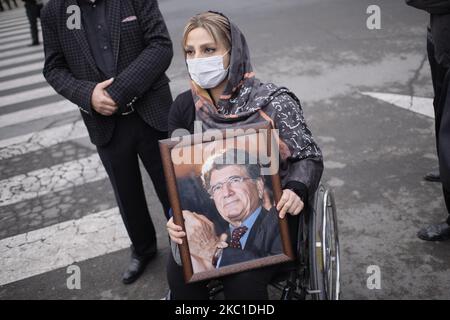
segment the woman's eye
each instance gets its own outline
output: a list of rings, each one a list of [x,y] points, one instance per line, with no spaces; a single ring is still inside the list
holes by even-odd
[[[193,53],[193,51],[191,50],[185,50],[185,54],[188,56],[191,56]]]
[[[206,53],[210,54],[215,52],[215,49],[213,48],[206,48],[205,51]]]

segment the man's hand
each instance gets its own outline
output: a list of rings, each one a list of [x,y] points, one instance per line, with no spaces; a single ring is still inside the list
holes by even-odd
[[[304,204],[300,197],[294,192],[293,191],[288,189],[284,189],[280,200],[278,203],[276,208],[279,212],[279,216],[282,220],[284,218],[287,212],[291,214],[292,215],[297,215],[303,210],[304,206]]]
[[[217,247],[218,242],[220,242],[219,239],[215,233],[214,224],[207,218],[203,215],[188,211],[189,210],[183,210],[183,215],[185,222],[186,231],[189,244],[189,247],[191,254],[210,262],[212,262],[212,258]]]
[[[98,83],[95,87],[91,97],[91,104],[95,111],[105,116],[110,116],[116,112],[118,108],[116,104],[110,96],[105,89],[113,82],[114,78],[107,79],[109,80]]]

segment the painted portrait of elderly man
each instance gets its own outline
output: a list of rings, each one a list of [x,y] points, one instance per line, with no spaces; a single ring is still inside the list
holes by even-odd
[[[160,141],[160,145],[171,206],[172,223],[180,228],[180,238],[175,242],[171,237],[172,261],[182,267],[185,282],[195,282],[292,261],[295,257],[293,251],[291,234],[296,234],[281,211],[277,211],[283,191],[281,186],[278,143],[270,125],[263,123],[228,131],[209,131],[205,134],[183,135]]]
[[[187,194],[181,195],[183,214],[194,272],[199,272],[278,254],[283,252],[277,213],[274,206],[270,188],[270,183],[266,183],[257,159],[244,150],[238,149],[228,149],[211,156],[201,165],[201,174],[196,183],[197,188],[190,188],[197,193],[202,193],[208,199],[196,203],[201,205],[195,208],[188,202],[194,198]],[[179,190],[185,190],[184,184],[192,183],[192,179],[183,182],[178,179]]]
[[[274,204],[271,180],[261,174],[261,167],[256,157],[242,149],[231,148],[223,150],[207,158],[201,166],[200,173],[192,173],[186,176],[177,177],[177,182],[192,266],[194,274],[206,271],[216,270],[238,264],[242,267],[242,263],[256,260],[271,256],[283,254],[283,249],[277,211]]]

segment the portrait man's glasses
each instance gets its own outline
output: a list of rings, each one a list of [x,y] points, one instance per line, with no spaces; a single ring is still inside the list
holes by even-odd
[[[224,185],[227,185],[227,187],[234,187],[240,185],[243,181],[251,179],[252,178],[240,176],[230,176],[224,181],[226,182],[220,182],[210,187],[211,188],[207,191],[211,196],[215,196],[219,194],[223,189]]]

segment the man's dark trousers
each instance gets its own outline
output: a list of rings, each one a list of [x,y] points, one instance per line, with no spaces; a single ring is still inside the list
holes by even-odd
[[[427,39],[427,47],[428,57],[431,69],[432,79],[435,96],[433,104],[434,105],[435,119],[435,126],[436,142],[440,173],[443,189],[444,198],[448,213],[450,214],[450,84],[450,73],[448,68],[438,63],[435,58],[435,52],[433,40],[431,35],[429,32]],[[447,222],[450,226],[450,215],[447,217]]]
[[[117,123],[112,137],[108,144],[97,148],[98,152],[111,181],[123,220],[133,245],[135,255],[142,257],[150,256],[156,252],[156,235],[154,226],[150,217],[144,192],[141,174],[139,167],[138,155],[151,178],[157,194],[162,204],[166,216],[170,208],[159,150],[158,140],[167,138],[167,133],[154,129],[144,122],[136,112],[126,115],[117,115]]]

